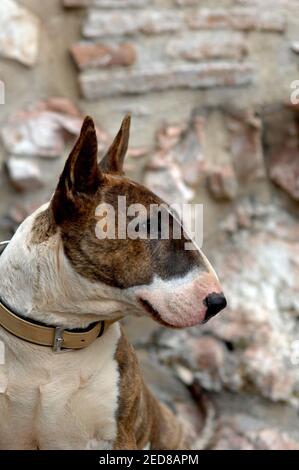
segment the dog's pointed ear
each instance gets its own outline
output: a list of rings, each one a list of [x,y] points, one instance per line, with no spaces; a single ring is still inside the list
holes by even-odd
[[[67,218],[71,217],[81,205],[80,199],[84,196],[93,196],[98,189],[103,179],[103,177],[97,161],[98,151],[98,145],[96,132],[94,123],[91,117],[86,117],[83,123],[80,135],[74,147],[67,160],[56,190],[52,200],[52,205],[56,221],[61,222]]]
[[[131,116],[127,115],[123,120],[121,127],[118,133],[108,151],[100,163],[100,167],[103,172],[121,174],[123,174],[123,167],[124,161],[128,148],[130,134]]]

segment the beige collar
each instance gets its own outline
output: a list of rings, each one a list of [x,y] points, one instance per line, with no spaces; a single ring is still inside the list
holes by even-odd
[[[72,330],[66,329],[60,326],[49,326],[14,313],[0,301],[0,326],[15,336],[21,339],[37,345],[52,347],[54,352],[59,352],[68,349],[81,349],[87,347],[97,339],[103,335],[112,324],[120,320],[120,318],[112,320],[94,323],[85,329],[80,329]],[[2,242],[0,245],[0,255],[5,249],[9,242]]]

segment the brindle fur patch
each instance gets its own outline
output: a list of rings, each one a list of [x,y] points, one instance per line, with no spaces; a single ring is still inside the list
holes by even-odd
[[[30,242],[33,244],[39,244],[45,242],[57,233],[58,228],[55,222],[51,208],[46,210],[37,215],[32,227],[32,234]]]
[[[170,240],[117,239],[113,240],[108,239],[100,240],[96,237],[96,226],[97,220],[95,216],[96,208],[99,204],[104,202],[112,205],[117,213],[117,196],[126,196],[127,205],[139,203],[143,204],[149,213],[150,204],[161,204],[161,200],[141,185],[132,184],[127,178],[121,178],[110,175],[105,175],[105,182],[95,195],[92,203],[87,203],[85,212],[81,210],[77,220],[65,221],[60,227],[61,235],[65,253],[75,270],[83,276],[97,282],[103,282],[109,285],[123,289],[138,285],[149,284],[153,279],[154,275],[158,275],[162,279],[168,279],[185,275],[195,266],[200,266],[201,260],[199,254],[195,251],[185,251],[184,246],[187,240],[184,236],[181,240],[171,239],[171,226],[170,230]],[[116,218],[116,229],[119,222]]]
[[[90,117],[85,119],[80,136],[67,161],[49,209],[44,215],[39,216],[34,228],[34,240],[41,241],[54,232],[53,224],[59,227],[65,254],[76,272],[92,281],[99,282],[122,289],[151,283],[155,275],[165,280],[186,275],[194,266],[207,270],[203,261],[197,251],[185,251],[185,244],[187,240],[185,236],[178,240],[173,239],[172,225],[173,220],[170,215],[170,238],[165,240],[159,239],[109,239],[99,240],[96,236],[96,209],[100,203],[107,203],[113,206],[117,215],[118,196],[126,196],[127,207],[133,204],[142,204],[146,209],[149,216],[151,204],[162,205],[163,201],[144,187],[115,172],[117,168],[121,171],[124,157],[128,144],[130,119],[126,117],[120,131],[104,159],[104,166],[108,173],[104,173],[97,161],[97,138],[93,122]],[[116,216],[116,231],[118,226],[118,220]]]
[[[137,358],[134,350],[122,332],[116,353],[116,359],[118,363],[120,375],[119,394],[119,404],[117,416],[118,430],[114,450],[129,449],[143,449],[147,443],[150,443],[150,447],[156,450],[187,449],[188,447],[181,424],[179,423],[171,411],[157,400],[155,398],[144,383],[141,375]]]

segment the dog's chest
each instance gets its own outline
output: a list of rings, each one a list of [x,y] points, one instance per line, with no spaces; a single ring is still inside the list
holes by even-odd
[[[118,367],[114,357],[119,335],[118,327],[112,327],[105,336],[85,350],[54,355],[50,351],[34,347],[15,341],[9,344],[4,339],[6,352],[5,364],[0,366],[0,449],[108,449],[113,447],[117,432],[116,411],[117,413],[119,376]]]

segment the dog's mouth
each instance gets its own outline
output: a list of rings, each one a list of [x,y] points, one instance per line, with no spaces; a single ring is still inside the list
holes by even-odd
[[[146,311],[150,314],[152,318],[163,326],[168,328],[179,329],[180,327],[171,324],[165,321],[160,314],[152,305],[149,301],[141,298],[139,298],[139,302]]]

